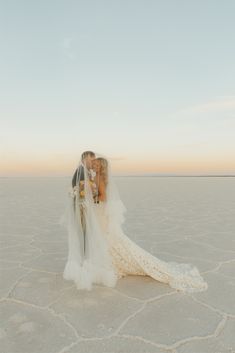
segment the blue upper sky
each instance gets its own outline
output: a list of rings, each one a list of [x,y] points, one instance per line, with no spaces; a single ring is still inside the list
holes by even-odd
[[[234,154],[235,150],[235,23],[234,19],[235,1],[189,0],[102,0],[70,1],[53,0],[28,1],[6,0],[1,2],[0,25],[1,54],[0,59],[0,120],[1,159],[5,161],[0,175],[28,175],[32,174],[55,175],[67,175],[72,172],[82,151],[87,149],[101,152],[113,159],[114,170],[118,173],[158,172],[163,173],[226,173],[235,174]]]

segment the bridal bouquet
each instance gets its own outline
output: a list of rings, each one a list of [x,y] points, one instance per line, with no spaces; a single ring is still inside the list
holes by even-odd
[[[85,184],[84,181],[80,181],[79,186],[79,197],[83,199],[85,196],[85,192],[84,188]],[[89,180],[89,185],[90,185],[93,196],[96,194],[96,188],[97,188],[96,184],[93,180]]]
[[[84,180],[80,180],[79,183],[79,185],[74,186],[72,191],[71,192],[71,196],[74,197],[78,196],[80,200],[84,200],[85,196],[85,182]],[[89,176],[89,184],[91,188],[93,199],[97,194],[97,186],[94,180],[94,176],[95,176],[94,172],[91,171],[90,175]]]

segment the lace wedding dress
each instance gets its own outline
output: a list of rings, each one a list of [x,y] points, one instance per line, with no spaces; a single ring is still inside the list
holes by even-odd
[[[175,289],[187,292],[197,292],[206,290],[208,286],[201,276],[197,268],[189,264],[173,262],[166,262],[156,257],[141,247],[133,241],[123,232],[121,227],[115,227],[116,231],[109,232],[108,221],[105,210],[105,206],[103,202],[96,205],[96,214],[101,226],[108,245],[112,260],[113,265],[118,279],[119,279],[125,276],[132,275],[149,276],[158,281],[168,284]]]

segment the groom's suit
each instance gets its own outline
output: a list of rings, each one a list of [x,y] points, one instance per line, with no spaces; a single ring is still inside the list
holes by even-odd
[[[81,248],[84,250],[83,254],[85,257],[85,238],[86,230],[85,213],[85,209],[83,204],[81,203],[79,206],[80,210],[81,226],[82,224],[83,234],[84,235],[83,239],[80,239],[81,244]],[[74,188],[76,185],[76,180],[78,183],[79,186],[79,181],[83,181],[84,179],[84,168],[81,164],[80,167],[76,169],[72,179],[72,187]],[[74,210],[76,213],[76,203],[74,198]]]
[[[77,168],[73,176],[72,181],[72,186],[73,188],[76,184],[76,180],[84,180],[84,168],[81,164],[78,170],[78,168]]]

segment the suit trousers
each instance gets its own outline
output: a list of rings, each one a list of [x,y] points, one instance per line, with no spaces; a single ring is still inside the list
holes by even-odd
[[[84,203],[76,203],[76,201],[74,198],[74,214],[76,215],[78,222],[80,217],[81,227],[82,225],[83,234],[81,234],[81,236],[79,240],[82,254],[81,253],[82,258],[85,258],[86,244],[86,216],[85,207]]]

